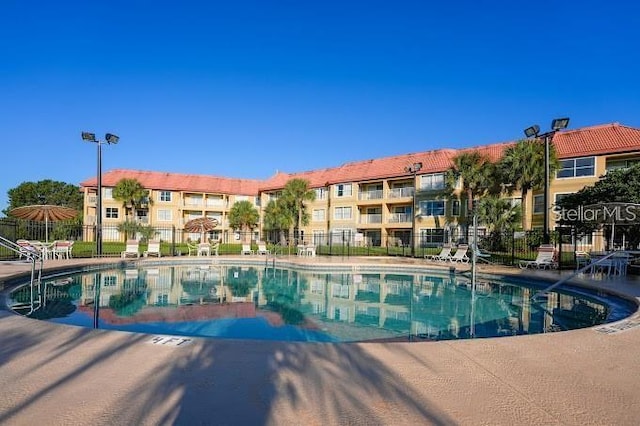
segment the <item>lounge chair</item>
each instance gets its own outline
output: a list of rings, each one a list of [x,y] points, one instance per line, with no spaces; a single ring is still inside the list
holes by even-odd
[[[450,256],[447,260],[451,261],[452,262],[464,263],[468,263],[470,259],[467,255],[468,250],[469,246],[465,244],[461,244],[457,247],[456,251],[453,256]]]
[[[518,266],[522,269],[531,268],[544,269],[548,268],[553,269],[557,268],[556,251],[554,247],[550,245],[541,245],[538,249],[537,256],[535,260],[527,261],[520,261]]]
[[[53,244],[50,249],[51,254],[51,258],[58,259],[70,259],[72,252],[73,241],[64,241],[56,240]]]
[[[444,244],[440,253],[435,255],[424,255],[425,259],[432,260],[443,261],[448,260],[451,256],[452,247],[448,244]]]
[[[139,242],[136,240],[127,240],[125,250],[121,253],[121,257],[124,258],[129,257],[129,256],[138,258],[140,257],[139,246]]]
[[[258,255],[266,255],[270,254],[270,252],[266,247],[266,243],[261,241],[256,243],[258,247],[256,253]]]
[[[241,256],[242,255],[253,255],[254,253],[254,252],[251,248],[251,244],[242,244]]]
[[[154,256],[161,257],[160,246],[160,241],[158,240],[150,240],[148,243],[148,247],[146,251],[143,253],[144,257]]]
[[[16,241],[16,245],[20,246],[19,253],[19,258],[25,257],[27,259],[32,259],[34,256],[39,258],[42,254],[40,250],[31,242],[24,239],[20,239]]]
[[[211,250],[215,256],[218,256],[219,254],[220,242],[218,241],[211,246]]]
[[[316,249],[315,245],[311,244],[307,244],[306,246],[305,244],[305,252],[306,256],[315,257],[316,255]]]

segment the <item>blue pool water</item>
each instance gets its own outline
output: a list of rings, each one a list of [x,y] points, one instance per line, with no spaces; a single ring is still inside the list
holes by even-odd
[[[542,300],[532,301],[532,296],[541,288],[540,284],[479,278],[474,290],[468,277],[444,273],[409,273],[379,269],[368,271],[321,271],[245,265],[158,265],[88,271],[47,279],[32,294],[29,286],[20,287],[12,293],[10,303],[16,312],[33,318],[77,326],[157,334],[221,338],[324,342],[434,340],[459,339],[543,333],[591,326],[620,319],[631,314],[634,308],[627,301],[603,297],[578,289],[564,290],[549,294]]]

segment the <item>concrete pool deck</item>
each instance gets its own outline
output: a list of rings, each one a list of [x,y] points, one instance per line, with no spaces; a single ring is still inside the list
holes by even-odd
[[[27,319],[8,312],[3,302],[0,311],[0,424],[99,425],[213,424],[218,425],[450,424],[473,425],[557,424],[636,425],[640,416],[640,325],[638,311],[609,334],[593,328],[537,335],[484,339],[432,342],[330,344],[196,339],[184,344],[144,334],[87,329]],[[640,282],[634,277],[593,281],[583,278],[583,284],[605,288],[640,300]],[[297,259],[293,255],[292,262],[423,264],[425,261],[393,258]],[[77,259],[46,262],[45,269],[116,261],[120,259]],[[28,265],[12,262],[0,263],[0,287],[6,278],[27,272]],[[520,269],[484,266],[479,271],[500,274],[523,274]],[[559,271],[535,271],[542,278],[560,278]]]

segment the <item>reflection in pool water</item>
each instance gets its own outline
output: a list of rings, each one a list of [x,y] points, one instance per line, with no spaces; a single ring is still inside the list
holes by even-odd
[[[542,333],[590,326],[630,314],[630,307],[620,301],[606,301],[593,295],[561,292],[551,293],[542,301],[535,302],[530,299],[540,288],[506,281],[478,280],[475,291],[469,279],[455,274],[383,272],[369,273],[303,271],[276,267],[209,265],[159,265],[128,269],[109,269],[75,274],[66,279],[44,280],[41,289],[32,302],[30,289],[27,285],[12,292],[11,302],[16,312],[40,319],[81,326],[160,334],[208,337],[297,341],[324,341],[437,340]]]

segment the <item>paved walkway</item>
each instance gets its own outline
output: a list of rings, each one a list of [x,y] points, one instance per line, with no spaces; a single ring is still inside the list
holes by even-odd
[[[26,319],[0,308],[0,424],[23,425],[155,425],[160,424],[265,425],[404,424],[479,425],[561,424],[580,425],[637,425],[640,418],[640,326],[608,334],[589,329],[539,335],[441,342],[328,344],[196,339],[186,344],[154,341],[154,336],[122,332],[86,329]],[[587,283],[636,297],[640,296],[640,283],[618,279],[597,283]],[[26,270],[25,265],[0,263],[0,281]],[[97,260],[50,261],[46,268],[83,264]],[[404,259],[349,259],[348,262],[411,262]],[[618,326],[640,324],[638,312]],[[489,272],[519,274],[521,270],[493,268]],[[315,262],[340,262],[344,260],[318,258]],[[541,273],[542,277],[557,278],[557,272]]]

